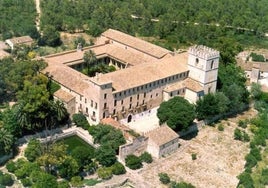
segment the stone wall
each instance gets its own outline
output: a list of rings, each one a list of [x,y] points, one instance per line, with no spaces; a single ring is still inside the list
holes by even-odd
[[[119,148],[119,159],[120,161],[124,161],[127,155],[133,154],[138,155],[142,154],[145,150],[146,152],[148,141],[148,137],[141,136],[133,140],[133,142],[125,144],[126,145],[121,145]]]

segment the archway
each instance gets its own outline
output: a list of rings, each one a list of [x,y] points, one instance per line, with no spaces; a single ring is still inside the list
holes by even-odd
[[[129,115],[127,119],[128,124],[130,121],[131,123],[132,117],[132,115]]]

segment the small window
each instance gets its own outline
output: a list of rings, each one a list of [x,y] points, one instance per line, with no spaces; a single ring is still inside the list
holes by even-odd
[[[123,99],[121,102],[121,105],[123,105],[124,101]]]
[[[158,95],[158,93],[156,93],[156,98]]]
[[[113,115],[117,114],[116,113],[116,109],[113,110]]]
[[[108,108],[107,107],[107,103],[104,103],[104,109]]]
[[[149,97],[152,98],[154,96],[152,95]]]
[[[131,109],[132,105],[131,103],[129,106],[129,109]]]
[[[132,102],[132,97],[130,97],[130,102]]]
[[[93,100],[91,100],[91,107],[93,107]]]
[[[146,97],[146,93],[144,93],[144,99]]]
[[[117,104],[117,100],[114,100],[114,106],[118,105]]]
[[[105,92],[104,97],[105,100],[107,98],[107,94]]]
[[[137,100],[139,100],[139,94],[137,94]]]
[[[106,116],[104,111],[103,114],[103,118],[107,117]]]
[[[86,106],[86,112],[88,115],[88,108]]]
[[[198,65],[199,61],[198,57],[197,59],[196,57],[195,64]]]
[[[93,113],[94,118],[96,114],[94,110]]]
[[[140,105],[139,104],[139,102],[137,102],[136,106]]]
[[[211,65],[211,69],[213,69],[214,63],[214,61],[212,59]]]
[[[87,103],[87,99],[85,97],[85,103]]]

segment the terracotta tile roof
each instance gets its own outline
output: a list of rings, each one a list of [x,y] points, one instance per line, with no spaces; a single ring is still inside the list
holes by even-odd
[[[54,93],[54,96],[63,101],[63,102],[67,102],[67,103],[73,99],[74,98],[76,98],[74,96],[67,92],[61,89],[60,89]]]
[[[188,79],[187,77],[184,81],[184,86],[185,84],[186,88],[191,90],[195,92],[198,92],[203,90],[203,88],[200,83],[188,77]]]
[[[179,137],[177,133],[172,130],[169,126],[165,125],[161,126],[160,127],[146,133],[145,136],[148,136],[150,140],[159,146],[161,146]]]
[[[151,57],[153,56],[144,55],[144,54],[140,52],[141,53],[130,51],[130,50],[118,47],[115,45],[110,44],[108,48],[107,46],[107,50],[106,52],[107,56],[111,57],[116,60],[118,60],[125,63],[125,64],[129,64],[134,66],[143,63],[150,62],[156,60],[156,58]]]
[[[123,131],[128,131],[131,129],[126,126],[115,120],[111,118],[105,118],[101,120],[102,125],[103,124],[110,125],[117,129],[119,129]]]
[[[175,83],[167,86],[164,90],[164,91],[169,92],[175,91],[180,89],[185,88],[185,83],[182,79],[182,81],[178,82]]]
[[[161,47],[155,45],[145,41],[129,35],[119,31],[111,29],[109,29],[101,35],[109,39],[113,40],[131,47],[148,54],[158,58],[160,58],[164,56],[169,53],[170,53],[170,51]]]
[[[57,82],[62,83],[60,84],[84,96],[87,96],[94,100],[98,101],[99,100],[98,95],[98,91],[94,88],[94,84],[91,82],[89,77],[67,66],[60,65],[49,62],[48,65],[50,65],[41,72],[45,74],[48,73],[54,77],[51,78]]]
[[[7,40],[10,40],[14,45],[19,44],[28,43],[32,43],[33,41],[33,39],[29,36],[21,36],[23,37],[18,37],[10,39]]]
[[[188,71],[187,64],[187,53],[182,54],[177,54],[174,56],[166,57],[159,61],[152,63],[146,63],[142,64],[132,67],[105,74],[101,74],[97,77],[91,78],[96,82],[100,84],[105,83],[112,80],[113,87],[117,92],[132,88],[162,79],[166,78],[170,76]]]
[[[261,70],[259,71],[268,72],[268,62],[244,62],[243,60],[239,59],[237,59],[237,65],[241,67],[243,70],[247,71],[251,71],[254,66],[254,68],[258,68]]]

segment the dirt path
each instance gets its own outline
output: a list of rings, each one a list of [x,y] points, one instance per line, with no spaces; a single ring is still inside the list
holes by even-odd
[[[40,4],[40,0],[35,0],[36,8],[37,15],[36,20],[36,25],[37,31],[40,31],[40,21],[41,13]]]

